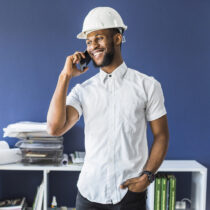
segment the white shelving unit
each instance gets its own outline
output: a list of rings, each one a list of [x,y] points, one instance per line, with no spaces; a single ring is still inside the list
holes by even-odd
[[[207,180],[207,168],[202,165],[196,161],[194,160],[165,160],[162,164],[158,171],[159,172],[170,172],[168,173],[177,172],[192,172],[191,189],[192,210],[206,210],[206,200]],[[148,201],[147,199],[148,210],[154,210],[154,183],[153,183],[149,186],[148,193]]]
[[[206,210],[206,201],[207,179],[207,168],[202,165],[196,161],[192,160],[165,160],[161,166],[158,171],[161,172],[192,172],[192,178],[191,182],[192,188],[191,192],[192,208],[195,210]],[[26,166],[20,163],[18,164],[0,165],[0,170],[5,170],[10,171],[8,170],[19,171],[40,171],[43,173],[44,189],[44,210],[47,210],[48,202],[48,176],[51,171],[80,171],[83,165],[77,165],[73,164],[66,166],[44,166],[32,165]],[[148,193],[148,197],[147,202],[148,210],[154,210],[154,183],[149,186]]]

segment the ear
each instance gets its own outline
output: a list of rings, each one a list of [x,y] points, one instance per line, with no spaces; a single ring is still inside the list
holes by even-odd
[[[122,34],[118,33],[117,34],[116,33],[114,37],[115,43],[118,47],[119,46],[121,45],[122,41]]]

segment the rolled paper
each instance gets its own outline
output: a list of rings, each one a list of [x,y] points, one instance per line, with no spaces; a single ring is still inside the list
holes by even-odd
[[[0,140],[0,150],[3,149],[9,149],[9,146],[7,142],[3,140]]]

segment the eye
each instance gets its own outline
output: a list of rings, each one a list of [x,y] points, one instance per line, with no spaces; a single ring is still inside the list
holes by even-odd
[[[86,44],[86,45],[90,45],[91,43],[91,41],[87,41]]]
[[[97,40],[99,41],[103,40],[103,37],[98,37]]]

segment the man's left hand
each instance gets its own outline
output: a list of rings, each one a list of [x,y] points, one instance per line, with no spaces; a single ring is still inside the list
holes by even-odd
[[[120,186],[121,189],[125,189],[127,187],[129,191],[136,192],[142,192],[146,190],[150,183],[146,174],[143,174],[142,176],[134,178],[129,179],[122,184]]]

